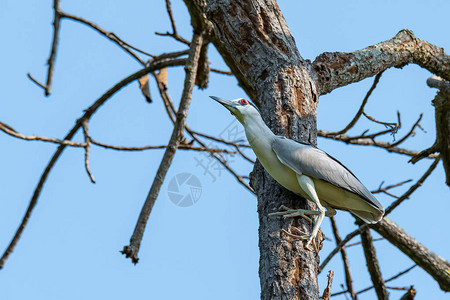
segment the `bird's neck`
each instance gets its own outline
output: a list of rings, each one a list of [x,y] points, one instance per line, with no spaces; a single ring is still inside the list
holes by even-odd
[[[248,118],[244,120],[244,126],[246,135],[249,142],[251,146],[257,155],[258,156],[256,149],[260,147],[271,147],[272,142],[275,137],[274,133],[270,129],[259,115],[255,115]]]

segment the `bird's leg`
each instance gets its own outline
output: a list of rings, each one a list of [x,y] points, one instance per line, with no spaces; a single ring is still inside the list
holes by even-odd
[[[317,205],[318,211],[318,217],[312,231],[310,235],[302,237],[308,240],[306,245],[307,247],[316,236],[325,215],[325,210],[320,203],[319,199],[316,192],[315,187],[313,180],[309,177],[304,175],[297,175],[297,179],[300,186],[303,190],[305,192],[309,195],[311,201],[312,201]]]
[[[325,212],[325,216],[330,217],[331,217],[335,216],[337,212],[336,211],[336,210],[329,206],[325,205],[323,206],[328,210]]]
[[[317,206],[319,210],[292,209],[282,205],[279,209],[283,211],[268,214],[269,217],[274,216],[293,217],[297,217],[299,216],[305,218],[312,225],[312,219],[305,215],[317,215],[318,217],[316,221],[312,231],[310,235],[296,235],[290,234],[290,236],[299,239],[307,239],[307,247],[316,236],[325,215],[332,216],[336,214],[336,212],[332,207],[327,207],[328,211],[326,212],[322,205],[321,205],[315,189],[314,181],[310,177],[303,175],[297,175],[297,179],[300,186],[308,195],[311,201],[313,201]]]
[[[278,212],[268,214],[269,217],[276,216],[282,216],[286,218],[289,217],[295,217],[300,216],[304,218],[311,224],[312,224],[312,222],[311,218],[310,218],[305,215],[319,215],[320,211],[313,210],[297,209],[293,209],[288,207],[284,205],[281,205]],[[336,210],[331,207],[327,206],[323,206],[326,208],[325,216],[330,217],[332,217],[336,215]]]
[[[307,220],[311,225],[312,223],[312,219],[305,215],[318,215],[319,213],[318,211],[301,209],[292,209],[283,205],[281,205],[279,209],[281,211],[277,212],[268,214],[269,217],[276,216],[283,216],[284,218],[293,217],[302,217]]]

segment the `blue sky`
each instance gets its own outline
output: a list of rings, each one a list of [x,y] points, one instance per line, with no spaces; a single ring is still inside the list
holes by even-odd
[[[161,149],[137,153],[123,153],[92,147],[91,168],[98,183],[91,184],[84,170],[84,152],[79,149],[67,149],[50,175],[28,226],[15,250],[0,273],[0,299],[119,299],[143,296],[154,299],[258,299],[260,293],[258,273],[258,223],[255,197],[244,189],[225,171],[211,168],[214,178],[198,165],[199,160],[208,161],[201,153],[181,151],[177,153],[150,218],[139,253],[140,261],[135,267],[118,252],[127,244],[163,153]],[[0,2],[0,23],[3,45],[0,51],[1,75],[0,120],[27,135],[35,134],[60,138],[65,135],[85,108],[117,82],[141,67],[117,47],[87,27],[68,20],[62,21],[60,45],[56,62],[52,96],[45,98],[41,90],[26,78],[28,72],[43,82],[52,34],[52,1],[7,1]],[[279,4],[303,57],[311,60],[324,51],[353,51],[390,38],[403,28],[411,29],[420,38],[446,49],[450,48],[450,39],[446,31],[450,4],[446,1],[293,1],[280,0]],[[172,128],[152,81],[153,104],[145,102],[134,82],[113,97],[90,121],[90,133],[97,140],[112,144],[132,146],[167,143]],[[152,33],[171,29],[163,1],[99,1],[62,1],[62,10],[91,20],[130,43],[153,54],[186,49],[183,45]],[[17,140],[0,132],[0,249],[6,248],[21,219],[39,177],[55,149],[55,145]],[[401,111],[403,127],[398,136],[407,132],[420,113],[424,113],[422,124],[427,133],[419,131],[404,146],[418,151],[432,145],[435,136],[434,111],[430,103],[436,91],[427,87],[425,82],[430,73],[416,66],[408,66],[400,70],[388,70],[383,75],[367,106],[368,113],[376,118],[395,121],[397,110]],[[417,192],[389,217],[430,249],[448,260],[447,213],[450,209],[448,188],[444,184],[442,163]],[[413,166],[407,163],[408,157],[388,153],[384,150],[349,146],[319,138],[319,146],[343,162],[371,189],[376,189],[383,180],[388,184],[411,178],[417,180],[432,161],[424,160]],[[195,89],[187,122],[194,129],[218,136],[233,121],[233,117],[208,98],[210,94],[234,99],[244,95],[234,78],[211,73],[210,87],[205,92]],[[342,129],[356,112],[373,79],[368,79],[321,97],[318,110],[318,129],[333,130]],[[167,188],[170,179],[183,171],[195,175],[202,184],[202,192],[198,202],[189,207],[178,207],[169,200]],[[444,299],[444,294],[428,274],[417,268],[390,286],[416,286],[418,299]],[[376,243],[383,275],[387,278],[412,265],[412,261],[386,242],[382,241]],[[348,248],[356,290],[370,285],[361,248]],[[187,11],[181,1],[174,1],[173,7],[179,30],[183,36],[190,38],[191,32]],[[182,68],[169,69],[169,87],[173,100],[179,102],[184,73]],[[344,280],[340,258],[336,256],[327,268],[335,271],[334,291],[339,291]],[[354,229],[352,217],[343,211],[336,216],[342,236]],[[231,165],[243,174],[250,172],[252,167],[243,160],[232,158]],[[210,48],[211,67],[227,69],[217,52]],[[349,133],[357,134],[369,127],[379,129],[364,120]],[[323,259],[334,246],[334,242],[327,241],[321,253]],[[326,235],[331,237],[329,220],[321,226]],[[325,272],[318,278],[322,290],[326,283]],[[360,299],[374,299],[375,293],[367,292]],[[392,200],[379,195],[380,200],[386,207]],[[399,297],[399,292],[391,291],[393,298]],[[394,191],[399,194],[408,187]]]

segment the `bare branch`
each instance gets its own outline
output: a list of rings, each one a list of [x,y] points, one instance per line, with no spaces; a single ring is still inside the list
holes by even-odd
[[[381,183],[378,189],[376,190],[371,191],[372,194],[381,193],[385,193],[386,191],[396,187],[402,186],[403,184],[408,183],[412,181],[412,179],[408,179],[408,180],[403,181],[395,184],[389,185],[383,188],[384,181],[382,182]]]
[[[416,37],[411,31],[404,29],[388,41],[382,42],[364,49],[348,53],[336,52],[331,53],[327,52],[320,55],[316,58],[312,65],[318,88],[320,94],[326,94],[337,88],[372,76],[392,67],[400,68],[410,63],[414,63],[447,80],[450,80],[450,56],[444,52],[442,48],[433,45]],[[371,64],[366,64],[369,59]]]
[[[235,147],[237,151],[244,159],[253,164],[255,163],[255,161],[251,159],[247,156],[240,150],[239,146],[235,146]]]
[[[421,113],[418,119],[413,125],[409,132],[403,137],[396,142],[391,145],[391,147],[395,147],[402,143],[408,138],[412,135],[416,134],[415,133],[414,131],[416,127],[417,127],[421,128],[419,124],[423,116],[423,114]]]
[[[373,91],[376,87],[381,77],[382,73],[380,73],[375,76],[374,82],[366,94],[360,107],[358,111],[354,117],[345,128],[340,131],[328,133],[331,135],[337,135],[346,133],[349,130],[356,124],[362,114],[363,114],[365,105],[367,104],[369,98]]]
[[[448,270],[450,269],[450,263],[445,260],[428,249],[408,234],[394,222],[384,217],[379,223],[370,225],[370,227],[376,231],[387,240],[414,261],[419,266],[433,277],[438,283],[441,289],[446,292],[450,291],[450,274]]]
[[[8,125],[4,123],[0,122],[0,130],[11,136],[24,140],[33,141],[41,141],[48,142],[60,145],[64,145],[72,147],[86,147],[86,143],[82,143],[65,140],[60,140],[58,139],[40,136],[26,136],[16,131]],[[155,145],[135,147],[111,145],[96,141],[89,135],[90,143],[104,148],[109,149],[121,151],[140,151],[158,149],[163,149],[167,148],[167,145]],[[232,151],[225,149],[221,149],[205,147],[197,147],[187,144],[180,144],[178,149],[183,150],[190,150],[204,152],[217,153],[236,154],[236,151]]]
[[[236,147],[247,148],[251,148],[251,146],[247,144],[240,144],[236,142],[228,141],[222,139],[209,135],[195,131],[192,131],[193,134],[209,139],[217,142],[232,146]]]
[[[321,298],[324,300],[329,300],[331,296],[331,289],[333,280],[334,272],[330,270],[327,276],[328,279],[326,288],[325,289]]]
[[[84,135],[85,144],[85,168],[88,175],[92,183],[94,183],[96,182],[90,170],[89,164],[90,146],[91,142],[88,129],[88,119],[87,119],[82,122],[82,127]]]
[[[398,147],[392,147],[391,143],[380,141],[375,140],[371,138],[356,138],[345,135],[341,135],[335,136],[329,135],[330,132],[323,130],[318,130],[317,135],[321,137],[343,142],[347,144],[359,145],[366,146],[373,146],[384,149],[389,152],[401,154],[409,156],[413,156],[419,154],[419,151],[416,151]],[[427,157],[430,158],[436,158],[437,155],[432,154]]]
[[[387,283],[396,279],[407,273],[417,266],[416,264],[415,264],[410,267],[404,270],[384,281]],[[357,292],[357,295],[361,294],[370,290],[374,288],[373,284],[372,286],[365,288]],[[346,293],[346,291],[342,291],[342,292],[335,293],[330,296],[335,296]]]
[[[165,0],[166,4],[166,9],[169,16],[172,28],[172,30],[173,34],[177,34],[177,31],[174,17],[173,16],[172,7],[171,9],[171,4],[170,0]]]
[[[172,28],[172,33],[166,32],[167,33],[163,33],[155,32],[155,34],[162,36],[169,36],[175,39],[176,40],[181,42],[187,45],[190,45],[190,42],[179,35],[177,32],[175,21],[175,19],[174,19],[170,0],[166,0],[166,7],[167,13],[168,13]]]
[[[344,247],[346,243],[359,234],[366,226],[367,228],[367,224],[360,226],[359,228],[352,232],[347,235],[330,253],[323,261],[320,265],[319,268],[319,274],[333,257],[336,254]]]
[[[441,157],[446,175],[446,184],[450,187],[450,82],[441,79],[437,77],[432,77],[427,80],[428,85],[432,87],[438,87],[440,90],[432,101],[435,108],[436,138],[434,144],[429,148],[424,150],[417,155],[411,158],[410,162],[415,163],[427,155],[432,153],[439,152]]]
[[[99,33],[118,45],[122,49],[130,55],[137,61],[142,65],[145,65],[145,61],[141,59],[138,55],[137,55],[131,50],[134,50],[141,53],[151,57],[155,57],[154,56],[133,46],[132,46],[124,41],[115,34],[107,31],[96,24],[90,21],[80,17],[65,13],[66,12],[60,12],[61,17],[71,20],[79,22],[88,26],[95,30]]]
[[[203,45],[201,50],[199,62],[199,67],[197,73],[196,80],[195,84],[201,89],[204,89],[208,87],[209,81],[209,77],[210,69],[209,65],[210,63],[207,55],[209,43],[207,40]]]
[[[210,71],[220,74],[233,76],[233,73],[231,71],[227,71],[219,70],[214,68],[210,68]]]
[[[45,90],[45,96],[49,96],[51,92],[52,83],[53,79],[54,67],[59,39],[60,23],[61,17],[60,4],[59,0],[53,0],[54,17],[53,26],[54,27],[52,44],[49,58],[47,62],[48,67],[47,78],[46,84],[44,85],[40,83],[29,74],[27,74],[30,79],[39,86]]]
[[[386,216],[390,213],[397,207],[405,200],[409,198],[416,189],[420,187],[436,167],[439,162],[439,157],[435,159],[435,160],[430,166],[427,170],[417,182],[413,185],[400,197],[389,206],[385,211],[385,216]]]
[[[0,130],[11,136],[24,140],[33,141],[40,141],[53,143],[61,145],[76,147],[86,147],[85,143],[73,142],[74,141],[65,140],[61,140],[53,138],[38,136],[35,135],[31,136],[26,136],[18,132],[5,123],[0,122]]]
[[[342,259],[344,267],[345,278],[347,290],[350,294],[353,300],[357,299],[356,293],[353,287],[353,283],[349,264],[349,261],[344,247],[340,249]],[[331,217],[330,219],[332,227],[333,234],[335,238],[336,244],[339,245],[342,241],[339,235],[339,234],[336,222],[334,217]]]
[[[408,290],[407,293],[406,293],[399,299],[402,300],[412,300],[414,299],[416,294],[416,290],[415,290],[412,285]]]
[[[398,123],[380,121],[372,117],[363,111],[362,113],[366,118],[375,123],[383,125],[389,128],[387,131],[383,131],[374,135],[370,136],[371,137],[373,138],[379,135],[391,132],[393,134],[397,133],[397,130],[401,127],[401,123],[400,114],[401,113],[397,112],[398,119]]]
[[[375,289],[378,299],[389,300],[389,293],[388,293],[383,279],[381,273],[379,266],[378,260],[376,256],[376,252],[373,243],[373,239],[370,232],[370,228],[365,228],[361,233],[361,240],[364,252],[369,273]]]
[[[183,64],[185,63],[185,59],[176,59],[170,60],[158,61],[130,75],[116,84],[111,88],[92,104],[76,122],[74,126],[65,137],[63,141],[70,141],[80,128],[84,120],[90,119],[93,114],[109,99],[122,88],[137,79],[150,72],[169,66],[173,66]],[[25,214],[15,234],[7,248],[0,259],[0,269],[2,269],[5,262],[14,249],[21,235],[27,224],[33,210],[36,205],[41,192],[50,172],[67,145],[65,144],[60,144],[43,172],[35,189]]]
[[[164,149],[168,147],[167,145],[156,145],[137,147],[130,147],[110,145],[106,144],[96,141],[91,138],[91,143],[98,146],[108,149],[116,150],[121,151],[140,151],[156,149]],[[224,149],[220,149],[204,147],[196,147],[189,144],[180,144],[178,147],[179,150],[191,150],[196,151],[213,153],[217,153],[236,154],[236,152]]]
[[[141,242],[146,225],[154,204],[158,195],[166,174],[170,166],[178,146],[181,140],[189,107],[197,71],[199,57],[203,39],[201,34],[194,33],[191,48],[185,68],[186,74],[184,86],[176,120],[172,134],[153,182],[139,217],[129,245],[124,247],[121,252],[135,264],[138,262],[138,254]]]
[[[345,249],[355,246],[359,245],[363,242],[360,241],[358,242],[350,243],[344,246],[343,248]],[[376,238],[371,240],[374,242],[379,241],[385,240],[384,239],[384,238]]]
[[[177,58],[181,56],[189,54],[189,49],[185,49],[187,50],[177,51],[173,52],[163,53],[153,58],[152,61],[155,60],[155,61],[158,60],[173,58]]]
[[[430,87],[436,88],[444,92],[449,93],[450,93],[450,82],[441,78],[437,76],[431,76],[431,77],[427,79],[427,85]]]

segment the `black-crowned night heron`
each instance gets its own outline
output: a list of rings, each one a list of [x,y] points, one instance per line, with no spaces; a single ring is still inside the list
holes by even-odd
[[[263,120],[258,109],[253,103],[241,98],[230,101],[211,96],[215,100],[227,108],[238,120],[244,126],[247,139],[257,157],[263,166],[272,177],[285,188],[314,202],[319,210],[290,209],[286,207],[281,207],[282,211],[270,214],[270,216],[279,215],[286,217],[292,217],[301,216],[312,222],[306,215],[318,215],[318,216],[310,235],[296,236],[300,239],[306,239],[308,244],[315,238],[325,215],[332,216],[336,214],[336,209],[349,211],[367,223],[375,223],[381,220],[384,214],[384,208],[348,168],[325,152],[310,144],[298,142],[284,137],[275,135],[268,127]]]

